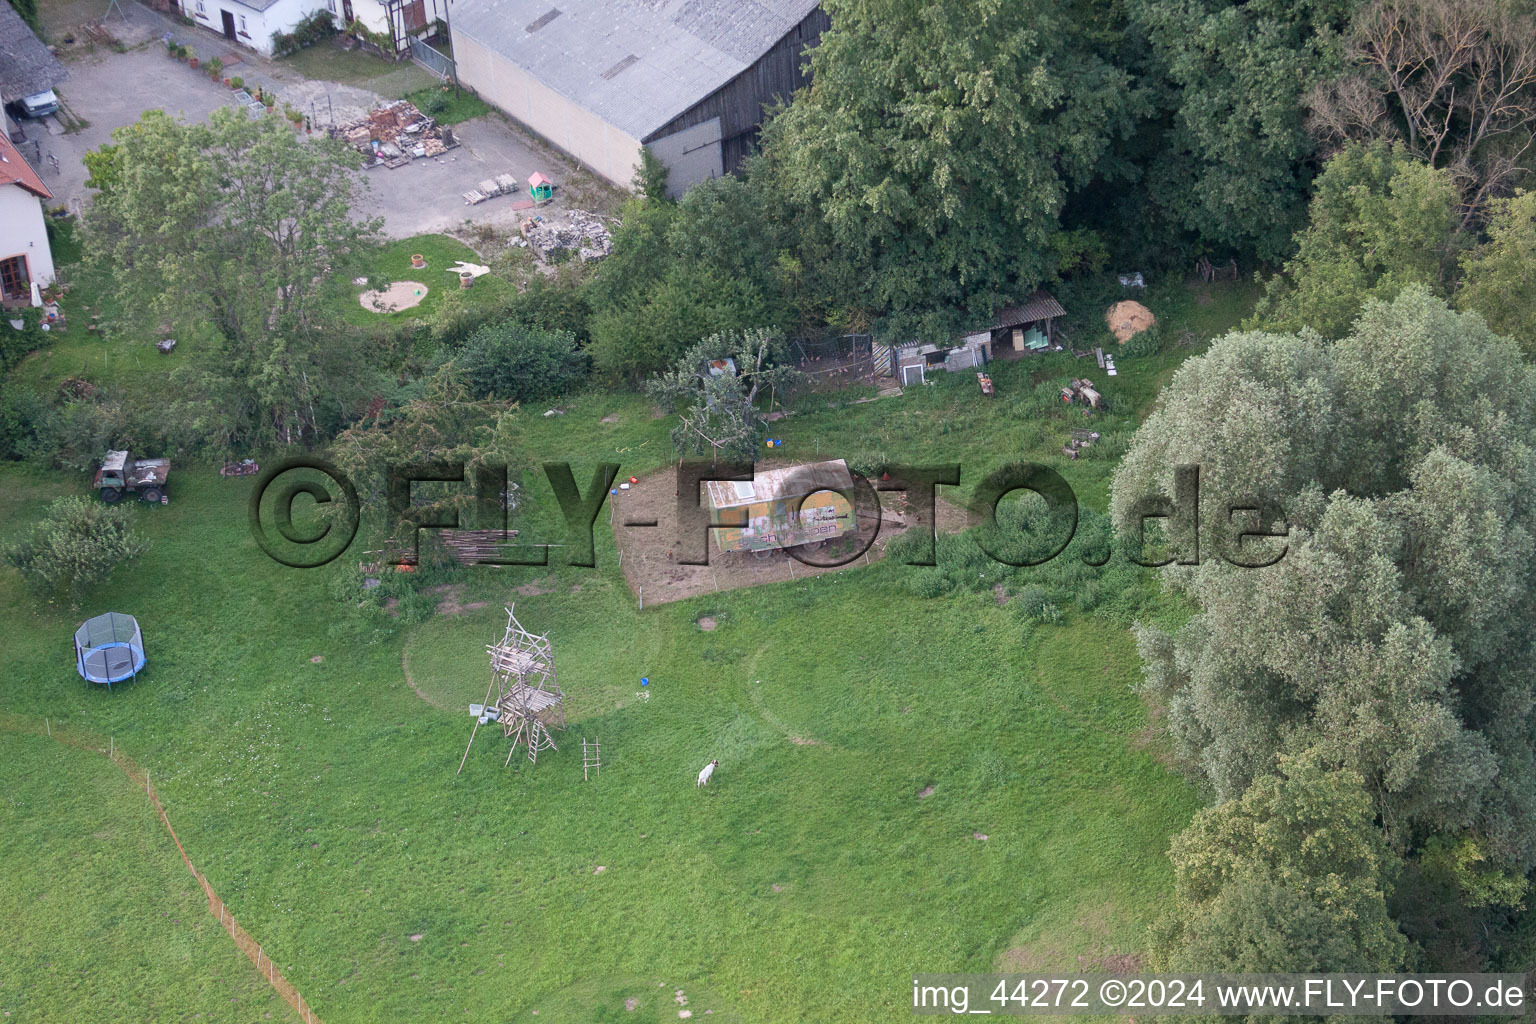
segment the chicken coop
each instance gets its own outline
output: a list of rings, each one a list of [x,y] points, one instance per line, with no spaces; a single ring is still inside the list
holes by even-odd
[[[765,552],[807,544],[830,541],[856,530],[852,498],[853,479],[846,464],[842,459],[775,469],[757,474],[752,481],[708,481],[704,486],[713,524],[724,528],[710,530],[721,552]]]

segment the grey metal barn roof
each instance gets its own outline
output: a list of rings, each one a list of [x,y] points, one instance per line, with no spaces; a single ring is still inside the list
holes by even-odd
[[[1022,305],[1002,308],[996,311],[993,330],[1015,326],[1020,324],[1064,316],[1066,311],[1055,298],[1045,291],[1036,291]]]
[[[817,7],[819,0],[455,0],[451,15],[454,32],[466,35],[523,68],[542,83],[640,141],[744,71]]]
[[[25,23],[9,2],[0,4],[0,99],[7,101],[37,94],[53,88],[67,77],[67,71]]]

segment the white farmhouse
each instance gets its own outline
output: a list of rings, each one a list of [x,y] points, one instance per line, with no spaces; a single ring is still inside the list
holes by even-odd
[[[223,36],[229,42],[250,48],[270,57],[273,53],[272,36],[279,32],[288,33],[316,12],[329,12],[338,27],[375,42],[388,57],[406,57],[409,53],[411,39],[431,35],[445,20],[447,0],[178,0],[184,14],[198,25]]]
[[[230,42],[248,47],[268,56],[273,55],[272,36],[278,32],[290,32],[316,9],[326,9],[324,0],[265,0],[181,0],[183,13],[201,27],[217,32]]]
[[[45,286],[54,282],[55,270],[44,219],[43,202],[53,197],[36,171],[26,162],[13,144],[4,135],[0,135],[0,297],[6,304],[23,304],[30,301],[32,282]]]

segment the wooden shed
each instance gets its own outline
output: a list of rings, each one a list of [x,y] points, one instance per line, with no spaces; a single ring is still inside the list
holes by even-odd
[[[834,539],[856,529],[851,500],[853,481],[845,462],[841,459],[760,472],[750,481],[707,481],[705,491],[713,523],[728,525],[726,529],[710,530],[720,551],[767,551]]]
[[[926,379],[926,373],[933,370],[955,371],[976,369],[985,365],[992,357],[991,333],[985,331],[968,335],[948,345],[928,343],[914,343],[896,348],[896,375],[902,385],[921,383]]]
[[[1054,321],[1065,315],[1065,310],[1053,296],[1043,290],[1037,291],[1021,304],[1000,309],[996,313],[989,332],[993,350],[1000,357],[1043,352],[1060,346]]]

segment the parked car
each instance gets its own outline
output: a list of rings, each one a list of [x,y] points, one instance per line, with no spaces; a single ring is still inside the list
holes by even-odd
[[[40,119],[59,110],[59,101],[56,93],[52,89],[12,101],[9,108],[13,114],[20,118]]]

